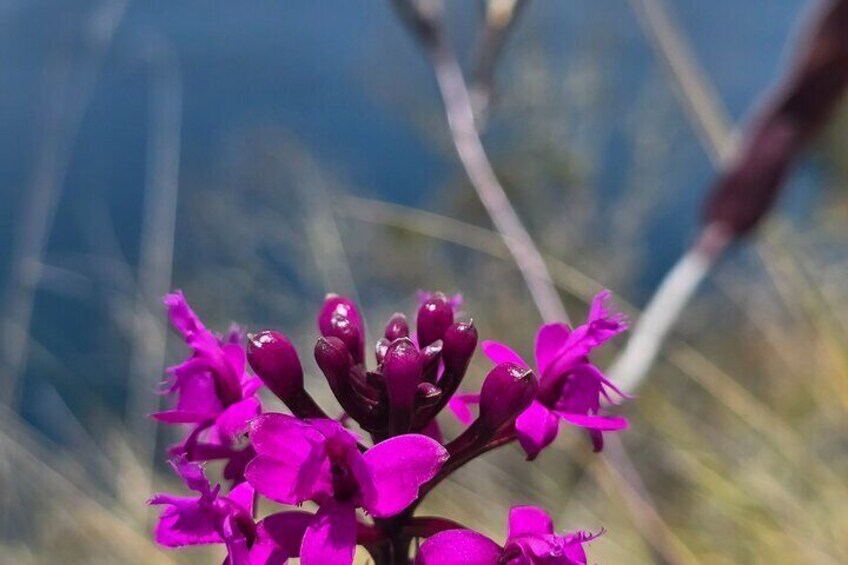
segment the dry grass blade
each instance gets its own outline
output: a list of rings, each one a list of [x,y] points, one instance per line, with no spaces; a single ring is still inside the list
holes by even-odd
[[[90,44],[90,52],[79,69],[72,69],[70,65],[65,65],[64,72],[70,74],[74,70],[73,76],[56,77],[60,83],[47,85],[50,94],[43,142],[15,236],[11,258],[11,271],[4,301],[0,350],[0,402],[14,404],[18,380],[26,365],[30,325],[36,289],[39,283],[42,261],[65,176],[71,157],[74,141],[86,107],[99,77],[101,68],[115,32],[128,8],[129,0],[111,0],[101,5],[89,19],[85,38]]]
[[[24,479],[29,481],[46,503],[55,507],[74,509],[69,518],[68,528],[77,528],[86,524],[97,530],[87,532],[97,538],[92,547],[100,547],[99,551],[108,551],[121,560],[141,559],[161,563],[173,563],[166,554],[162,553],[141,529],[140,525],[110,507],[110,503],[101,499],[100,489],[95,485],[81,485],[67,477],[71,474],[81,480],[87,475],[81,470],[73,471],[72,461],[60,457],[42,444],[15,416],[5,409],[0,409],[0,445],[4,455],[4,488],[15,488],[15,481]],[[31,504],[36,501],[31,500],[20,503]]]
[[[156,442],[156,425],[148,416],[157,410],[159,398],[152,393],[164,369],[167,338],[165,320],[159,315],[161,298],[170,289],[177,213],[182,107],[182,85],[181,72],[174,50],[162,39],[149,46],[150,100],[148,127],[147,167],[144,210],[141,237],[138,283],[135,301],[128,399],[128,419],[130,428],[139,443],[140,457],[149,461],[152,469]]]

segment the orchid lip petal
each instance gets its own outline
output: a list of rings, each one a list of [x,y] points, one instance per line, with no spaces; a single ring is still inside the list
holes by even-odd
[[[350,565],[353,560],[356,543],[356,510],[354,504],[329,501],[320,507],[317,513],[306,528],[300,548],[300,557],[302,565]]]
[[[506,345],[495,341],[487,340],[481,343],[481,348],[486,356],[496,364],[511,363],[524,367],[529,368],[529,364],[519,355]]]
[[[414,565],[496,565],[500,562],[503,550],[499,545],[482,534],[469,530],[454,529],[441,532],[430,537],[421,545]]]
[[[376,496],[372,499],[363,501],[363,505],[368,512],[377,517],[387,517],[399,513],[417,498],[420,486],[433,478],[448,458],[447,450],[432,438],[419,434],[407,434],[388,439],[369,449],[363,456],[367,464],[374,487]]]

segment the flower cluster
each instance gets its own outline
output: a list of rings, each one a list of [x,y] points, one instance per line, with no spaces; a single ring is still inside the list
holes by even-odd
[[[474,322],[456,319],[461,297],[449,298],[440,293],[421,293],[414,332],[403,314],[392,315],[375,347],[376,366],[366,367],[364,322],[357,307],[347,298],[329,294],[317,318],[320,336],[313,351],[315,360],[344,412],[337,420],[328,416],[304,388],[304,370],[297,352],[287,336],[273,330],[247,335],[246,349],[237,328],[222,338],[206,329],[178,291],[164,298],[171,320],[193,352],[185,362],[170,369],[165,391],[177,398],[173,409],[152,415],[163,423],[189,425],[185,439],[170,450],[174,469],[195,496],[185,498],[159,493],[149,503],[164,506],[156,531],[156,541],[168,547],[215,543],[225,545],[229,565],[272,565],[297,557],[306,565],[351,564],[357,544],[366,549],[377,563],[410,563],[412,541],[423,538],[414,563],[586,564],[583,545],[595,537],[583,532],[558,535],[544,510],[520,506],[511,510],[508,539],[503,546],[448,519],[414,516],[419,501],[446,476],[481,454],[517,439],[531,459],[554,440],[560,419],[589,430],[597,450],[602,446],[601,432],[625,428],[625,418],[600,415],[601,400],[617,390],[588,359],[589,352],[625,328],[623,319],[605,309],[606,292],[595,298],[587,324],[572,329],[562,323],[543,326],[537,335],[536,360],[539,377],[512,349],[495,342],[483,342],[483,350],[494,363],[478,394],[457,394],[479,341]],[[448,405],[467,426],[453,441],[444,441],[435,417]],[[224,478],[233,485],[225,495],[221,485],[211,486],[201,462],[225,459]],[[264,412],[257,394],[263,384],[286,405],[290,414]],[[282,505],[308,506],[315,511],[285,510],[258,518],[258,495]],[[471,416],[470,404],[478,406],[477,418]],[[349,429],[355,423],[362,434]]]
[[[244,465],[254,455],[249,445],[242,447],[242,440],[250,421],[261,412],[261,403],[257,394],[262,384],[260,380],[246,372],[246,356],[242,341],[242,332],[235,326],[223,337],[208,330],[192,310],[180,291],[166,296],[164,300],[172,323],[192,351],[192,355],[182,363],[168,369],[169,378],[165,382],[165,393],[178,396],[174,409],[154,414],[155,419],[168,424],[188,424],[192,428],[184,441],[170,449],[170,455],[193,461],[223,459],[228,461],[224,474],[225,478],[239,483],[243,478]]]
[[[622,314],[611,314],[606,305],[610,295],[607,290],[598,294],[592,302],[587,323],[571,330],[567,324],[557,323],[543,325],[536,334],[535,361],[540,378],[539,390],[531,405],[516,419],[515,426],[519,441],[531,461],[542,449],[551,444],[558,434],[559,420],[587,429],[597,452],[603,448],[603,431],[618,431],[626,428],[629,424],[625,418],[599,415],[602,397],[610,404],[616,403],[610,393],[626,398],[589,360],[588,354],[628,327]],[[529,369],[530,365],[505,344],[487,340],[482,345],[483,352],[496,364],[511,363]],[[464,405],[480,402],[478,395],[457,395],[450,406],[457,416],[466,423],[470,421],[470,413]]]

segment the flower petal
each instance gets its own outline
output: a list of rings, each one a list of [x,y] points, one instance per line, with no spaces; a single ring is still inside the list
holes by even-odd
[[[527,454],[528,460],[532,460],[536,458],[541,450],[550,444],[555,438],[558,432],[558,420],[557,415],[539,402],[535,400],[516,420],[516,430],[520,444]]]
[[[195,412],[183,410],[168,410],[170,411],[156,412],[149,416],[160,422],[170,424],[191,424],[204,422],[215,418],[216,413],[212,412]]]
[[[607,305],[611,298],[611,293],[608,289],[597,293],[593,299],[587,319],[587,325],[592,327],[591,331],[600,344],[621,332],[626,330],[628,326],[626,316],[618,312],[610,312]]]
[[[535,344],[535,359],[539,376],[544,375],[546,370],[555,358],[561,347],[565,344],[571,331],[567,324],[561,323],[552,323],[541,326],[537,332]]]
[[[257,539],[250,552],[250,565],[279,565],[285,563],[287,559],[299,556],[301,544],[306,530],[314,517],[311,513],[296,511],[298,512],[282,512],[267,516],[257,526]]]
[[[252,516],[253,512],[255,496],[255,490],[251,484],[244,482],[237,485],[227,494],[226,498],[236,505],[238,511],[248,516]]]
[[[261,405],[259,399],[255,397],[250,397],[231,405],[219,415],[216,421],[216,426],[218,431],[225,440],[232,440],[246,432],[248,427],[249,422],[259,414],[261,410]]]
[[[185,457],[178,457],[173,459],[169,462],[174,471],[181,477],[186,485],[193,491],[206,495],[211,494],[211,487],[209,482],[205,475],[204,469],[202,465],[188,461]]]
[[[218,395],[215,379],[204,360],[196,357],[192,357],[180,365],[169,368],[169,372],[173,375],[174,383],[170,391],[179,393],[175,409],[179,411],[217,414],[222,411],[223,405]]]
[[[603,529],[596,534],[588,532],[582,531],[564,534],[564,555],[575,565],[586,565],[588,561],[583,545],[595,539],[604,533]]]
[[[327,457],[324,448],[324,436],[309,424],[286,415],[269,413],[260,416],[251,422],[249,434],[252,444],[258,455],[245,468],[245,477],[261,494],[278,502],[290,504],[297,504],[311,497],[321,477],[321,466]]]
[[[480,394],[455,394],[448,402],[447,406],[461,423],[467,426],[473,422],[474,416],[469,408],[469,404],[479,404],[480,398]]]
[[[154,538],[157,543],[167,547],[177,547],[192,545],[219,543],[223,541],[217,531],[214,516],[204,507],[197,498],[180,498],[163,495],[152,497],[148,503],[154,505],[165,504],[166,508],[162,512],[154,533]]]
[[[259,455],[268,455],[278,459],[289,459],[302,460],[307,458],[324,441],[324,437],[319,431],[309,424],[291,416],[274,413],[266,413],[253,420],[250,425],[249,434],[252,444]]]
[[[447,450],[437,442],[430,438],[419,434],[407,434],[391,438],[376,445],[365,452],[364,457],[367,464],[375,490],[375,498],[363,501],[363,507],[374,516],[381,517],[389,516],[399,513],[417,498],[420,486],[434,477],[448,458]]]
[[[321,506],[315,516],[310,522],[303,537],[300,550],[300,557],[302,565],[348,565],[352,564],[356,543],[356,510],[353,504],[347,503],[340,504],[331,500]]]
[[[181,290],[177,290],[167,295],[162,299],[168,310],[169,318],[176,329],[187,338],[198,333],[206,331],[206,329],[198,317],[191,308],[187,302]]]
[[[629,427],[629,423],[627,419],[623,417],[593,416],[594,415],[577,414],[562,412],[556,412],[561,418],[570,423],[584,428],[605,431],[615,431],[625,429]]]
[[[503,549],[490,539],[474,531],[456,529],[458,530],[446,530],[428,538],[421,546],[416,558],[415,565],[498,565]]]
[[[529,368],[529,364],[522,359],[516,352],[504,344],[490,340],[486,340],[480,345],[485,355],[496,364],[507,363],[514,363]]]
[[[522,535],[548,535],[554,533],[554,526],[551,518],[544,510],[538,507],[530,506],[518,506],[511,508],[509,515],[509,529],[507,541]]]
[[[315,476],[310,472],[303,472],[307,469],[297,462],[280,460],[266,456],[258,455],[246,466],[244,474],[246,479],[259,493],[272,500],[285,504],[299,504],[313,496],[315,480]]]
[[[233,515],[229,515],[223,521],[222,526],[223,538],[228,552],[227,556],[226,565],[249,565],[250,553],[247,539],[238,524],[236,519]]]

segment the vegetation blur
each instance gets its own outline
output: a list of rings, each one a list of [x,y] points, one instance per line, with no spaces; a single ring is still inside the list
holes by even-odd
[[[182,2],[180,7],[124,0],[84,0],[73,6],[43,0],[1,3],[2,91],[0,250],[4,329],[0,411],[0,550],[2,563],[215,563],[221,558],[214,550],[161,551],[150,536],[154,515],[143,501],[178,482],[160,462],[171,438],[146,417],[160,401],[153,393],[165,367],[184,353],[170,337],[160,296],[180,287],[204,320],[222,332],[234,321],[250,330],[281,329],[294,339],[309,374],[317,374],[310,352],[317,336],[314,317],[327,291],[358,299],[373,331],[395,311],[413,312],[419,288],[460,292],[484,339],[498,339],[529,355],[540,315],[516,265],[456,157],[432,70],[388,2],[352,7],[344,2]],[[579,430],[566,433],[531,466],[516,445],[498,450],[462,469],[422,505],[501,539],[508,507],[519,502],[545,507],[560,529],[607,530],[589,549],[592,563],[847,563],[848,551],[848,210],[848,109],[840,109],[789,178],[777,210],[719,261],[679,319],[636,397],[622,408],[632,425],[597,456]],[[634,321],[660,282],[696,236],[706,192],[761,97],[785,70],[802,22],[817,3],[794,0],[650,0],[554,2],[446,2],[445,26],[467,75],[485,86],[487,72],[474,75],[477,41],[500,9],[520,5],[495,62],[482,136],[495,173],[541,252],[570,317],[580,321],[594,292],[606,287]],[[322,405],[334,406],[327,384],[316,376],[306,384]],[[478,352],[467,387],[478,385],[488,365]],[[597,364],[607,368],[628,339],[619,338]],[[444,417],[449,434],[459,426]]]

